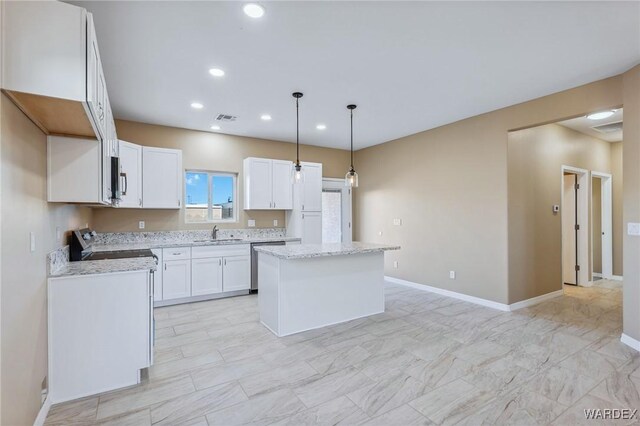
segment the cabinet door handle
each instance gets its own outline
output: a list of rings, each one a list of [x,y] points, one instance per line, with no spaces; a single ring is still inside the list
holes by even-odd
[[[180,208],[181,204],[181,200],[178,200],[178,205]]]
[[[224,265],[228,264],[227,263],[226,257],[224,260]]]
[[[122,172],[121,174],[120,172],[120,176],[124,178],[124,188],[122,191],[122,195],[127,195],[128,185],[127,173]]]
[[[275,208],[276,207],[276,203],[274,201],[273,203],[273,207]]]
[[[304,204],[302,204],[302,210],[304,210]]]
[[[139,198],[139,206],[142,207],[142,200],[143,199]]]
[[[219,259],[219,264],[221,267],[222,263],[222,259]]]
[[[164,268],[165,272],[167,268],[167,264],[165,263],[164,263]]]

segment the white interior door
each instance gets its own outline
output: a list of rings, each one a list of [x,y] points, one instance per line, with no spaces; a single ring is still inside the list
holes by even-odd
[[[592,172],[592,176],[599,179],[600,183],[600,204],[599,208],[600,216],[601,246],[600,250],[601,262],[601,269],[602,277],[606,279],[612,278],[613,274],[613,237],[612,214],[612,176],[606,173]],[[592,205],[592,209],[596,209],[596,205]],[[597,255],[594,252],[594,257]]]
[[[562,219],[562,231],[563,283],[577,285],[575,267],[577,263],[576,224],[576,192],[575,188],[576,182],[576,175],[566,173],[563,177],[563,203],[561,211]]]

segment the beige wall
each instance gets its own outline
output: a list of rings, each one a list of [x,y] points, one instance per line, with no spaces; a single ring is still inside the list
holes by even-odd
[[[1,232],[2,284],[0,297],[1,303],[1,368],[2,372],[0,393],[2,416],[1,425],[32,425],[40,408],[41,384],[47,373],[46,266],[46,254],[64,243],[56,241],[56,226],[64,232],[90,222],[91,209],[71,206],[46,203],[46,136],[12,104],[5,95],[1,95],[1,132],[0,136],[1,168]],[[29,232],[35,232],[36,250],[30,253]]]
[[[602,190],[601,186],[602,182],[600,178],[593,177],[591,185],[592,191],[592,217],[591,221],[592,227],[591,233],[592,249],[592,271],[595,273],[602,273]]]
[[[562,289],[562,230],[561,215],[552,213],[552,205],[561,204],[561,182],[563,165],[606,173],[611,173],[611,144],[555,124],[550,124],[509,133],[508,157],[509,207],[509,235],[510,247],[517,246],[521,240],[529,242],[524,250],[510,251],[509,275],[510,295],[515,300],[523,300]],[[581,266],[591,271],[591,264]]]
[[[536,243],[529,238],[520,241],[509,238],[508,227],[507,148],[508,131],[554,122],[608,107],[616,107],[622,105],[622,76],[617,76],[583,86],[361,150],[356,152],[355,165],[360,177],[360,186],[355,192],[355,238],[362,241],[398,243],[403,249],[386,255],[385,270],[386,275],[443,288],[502,303],[514,303],[530,292],[521,288],[529,284],[510,279],[509,271],[517,267],[510,259],[518,259]],[[458,271],[455,281],[448,278],[450,269]],[[393,226],[393,218],[401,218],[402,226]],[[533,258],[534,269],[545,266]],[[398,270],[391,267],[394,260],[398,261]]]
[[[295,144],[235,136],[118,120],[116,124],[119,138],[133,143],[150,146],[183,149],[183,168],[188,169],[207,170],[238,173],[238,196],[241,207],[243,198],[242,160],[249,156],[289,160],[295,161]],[[93,225],[97,230],[103,232],[138,231],[138,221],[145,220],[145,231],[191,229],[209,229],[212,224],[185,224],[184,219],[184,210],[154,210],[94,208]],[[343,177],[349,165],[349,151],[309,146],[300,146],[301,161],[322,162],[324,177]],[[255,219],[257,227],[272,227],[274,218],[278,220],[280,228],[284,226],[284,211],[245,211],[241,209],[238,224],[218,224],[218,228],[246,228],[248,219]]]
[[[623,223],[640,222],[640,82],[640,64],[624,74],[624,154],[623,158],[624,186]],[[624,333],[634,339],[640,341],[640,237],[626,235],[626,225],[623,225],[624,235],[623,241],[624,249],[623,326]]]
[[[624,178],[623,173],[623,142],[611,143],[611,169],[613,177],[612,180],[612,192],[613,212],[612,221],[613,243],[613,274],[619,276],[623,276],[623,239],[625,231],[623,224],[623,182]]]

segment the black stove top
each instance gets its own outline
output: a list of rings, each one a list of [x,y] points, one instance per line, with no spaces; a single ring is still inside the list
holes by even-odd
[[[124,250],[116,251],[96,252],[92,252],[81,260],[93,260],[116,259],[132,258],[149,257],[155,257],[150,249],[139,249],[137,250]]]

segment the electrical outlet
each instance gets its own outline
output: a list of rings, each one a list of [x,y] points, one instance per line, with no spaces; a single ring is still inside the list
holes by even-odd
[[[455,279],[456,277],[456,272],[454,271],[449,271],[449,278],[451,279]]]
[[[393,219],[393,225],[396,226],[401,226],[402,224],[402,220],[400,218],[397,218]]]
[[[61,243],[61,230],[59,226],[56,226],[56,242]]]
[[[273,220],[273,225],[274,227],[278,227],[278,220],[276,219]]]
[[[255,227],[256,225],[256,224],[255,220],[249,219],[248,222],[248,227]]]
[[[393,263],[393,267],[396,268],[398,268],[398,261],[394,261]]]
[[[627,229],[628,235],[635,236],[640,236],[640,223],[628,223],[628,231]]]
[[[138,223],[139,229],[145,229],[145,221],[139,221],[139,225]]]

